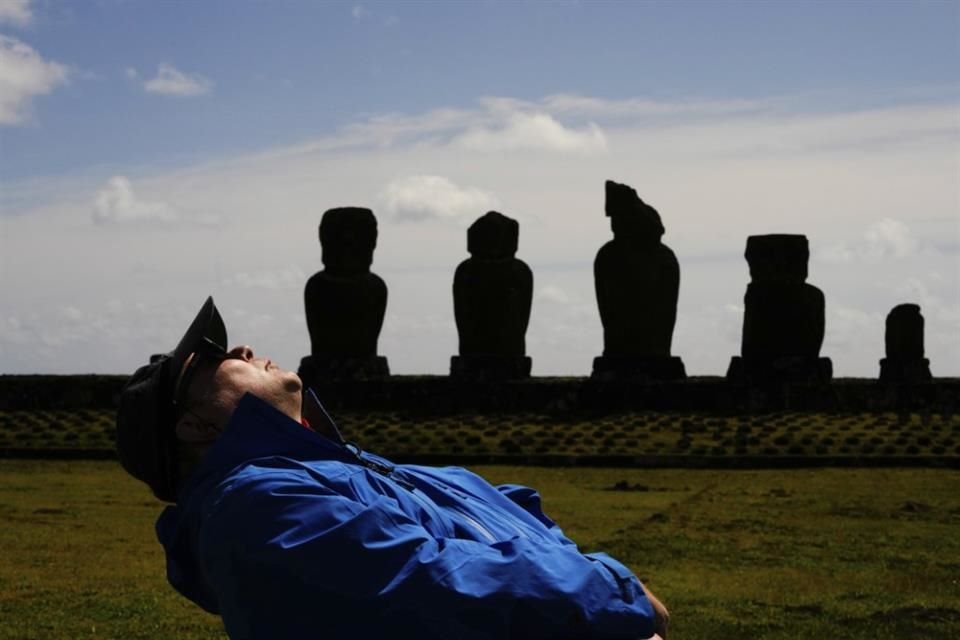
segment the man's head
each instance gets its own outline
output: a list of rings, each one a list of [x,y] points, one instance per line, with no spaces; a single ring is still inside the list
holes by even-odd
[[[258,396],[292,418],[300,419],[301,383],[296,374],[280,369],[268,359],[256,357],[251,348],[244,346],[226,351],[226,328],[211,298],[209,297],[175,349],[156,358],[133,374],[121,393],[117,422],[117,449],[121,463],[130,474],[148,484],[158,498],[168,501],[176,501],[177,487],[183,466],[183,453],[202,453],[222,432],[241,397],[248,392]]]

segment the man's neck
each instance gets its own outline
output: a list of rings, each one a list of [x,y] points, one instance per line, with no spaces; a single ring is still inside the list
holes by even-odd
[[[304,395],[302,406],[302,413],[303,421],[312,429],[316,432],[338,443],[343,443],[344,441],[342,436],[334,421],[327,412],[315,394],[311,389],[307,389]]]

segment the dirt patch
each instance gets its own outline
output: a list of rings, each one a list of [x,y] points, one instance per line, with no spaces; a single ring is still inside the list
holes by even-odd
[[[634,483],[632,484],[625,480],[621,480],[602,490],[608,491],[629,492],[657,492],[668,491],[669,489],[661,487],[652,487],[638,483]]]
[[[906,513],[926,513],[931,511],[932,507],[924,503],[913,501],[907,501],[901,506],[899,510]]]
[[[887,623],[902,623],[905,619],[925,623],[949,623],[960,622],[960,610],[944,607],[929,608],[918,606],[909,606],[881,612],[876,612],[870,616],[871,620]]]

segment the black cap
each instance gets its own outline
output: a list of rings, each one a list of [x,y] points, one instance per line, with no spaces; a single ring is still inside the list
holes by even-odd
[[[226,328],[212,298],[208,297],[175,349],[167,354],[151,357],[150,363],[139,368],[127,382],[121,392],[117,419],[116,444],[120,462],[128,473],[147,484],[159,500],[176,502],[178,470],[176,440],[174,432],[175,411],[174,402],[175,384],[189,356],[198,350],[203,342],[210,342],[226,350],[227,341]]]

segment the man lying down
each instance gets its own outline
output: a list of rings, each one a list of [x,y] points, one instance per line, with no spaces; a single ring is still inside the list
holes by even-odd
[[[210,297],[173,351],[136,370],[122,391],[117,422],[117,448],[124,469],[148,485],[159,499],[170,502],[155,525],[166,554],[168,579],[176,590],[209,612],[220,615],[232,639],[507,639],[573,638],[634,639],[666,636],[668,611],[623,564],[603,553],[583,554],[542,511],[537,491],[517,485],[494,486],[463,468],[398,465],[346,443],[311,391],[303,392],[300,378],[244,346],[227,349],[226,328]]]

